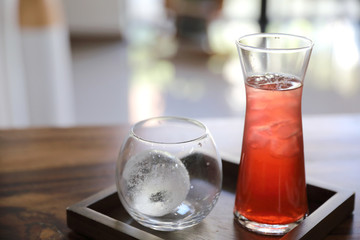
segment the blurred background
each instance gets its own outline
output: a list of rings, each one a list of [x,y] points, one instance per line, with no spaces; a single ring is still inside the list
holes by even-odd
[[[16,0],[0,0],[0,128],[50,126],[99,125],[112,125],[128,122],[132,123],[150,117],[162,115],[174,115],[195,118],[239,117],[244,115],[245,105],[245,96],[243,79],[235,45],[236,38],[246,34],[261,32],[277,32],[302,35],[312,39],[315,44],[305,80],[303,99],[303,114],[360,114],[360,1],[356,0],[194,0]]]

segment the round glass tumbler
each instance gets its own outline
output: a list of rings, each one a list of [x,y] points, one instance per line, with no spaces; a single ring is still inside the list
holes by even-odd
[[[306,191],[301,108],[303,81],[313,46],[311,40],[298,36],[283,34],[254,34],[241,37],[236,43],[245,80],[246,98],[246,109],[242,150],[239,168],[234,214],[239,223],[248,230],[267,235],[283,235],[298,225],[301,220],[305,218],[308,210]]]
[[[156,230],[167,231],[180,230],[197,224],[209,214],[215,205],[220,194],[222,183],[222,167],[220,157],[214,142],[207,128],[201,122],[184,118],[172,117],[158,117],[139,122],[132,127],[127,138],[123,144],[117,161],[116,176],[118,195],[125,209],[136,221],[145,226]]]

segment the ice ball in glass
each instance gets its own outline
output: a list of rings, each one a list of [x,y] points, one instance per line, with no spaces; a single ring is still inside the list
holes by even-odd
[[[220,194],[222,181],[222,171],[221,160],[215,144],[208,129],[201,123],[195,120],[175,117],[159,117],[145,120],[134,125],[131,129],[127,138],[124,142],[117,161],[116,172],[116,179],[118,194],[123,206],[130,215],[141,224],[156,230],[169,231],[178,230],[193,226],[203,220],[211,211],[215,205]]]
[[[185,200],[190,188],[190,178],[187,170],[181,160],[166,152],[155,150],[148,150],[133,156],[127,164],[125,165],[123,175],[126,185],[121,187],[128,189],[127,200],[133,203],[133,208],[143,214],[159,217],[170,213]]]

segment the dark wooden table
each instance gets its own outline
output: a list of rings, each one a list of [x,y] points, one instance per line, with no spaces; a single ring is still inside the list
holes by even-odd
[[[121,144],[129,129],[128,125],[121,126],[93,127],[24,129],[0,130],[0,239],[84,239],[73,232],[66,226],[66,207],[75,203],[113,184],[115,179],[114,170],[116,160]],[[360,203],[359,199],[360,189],[360,115],[331,115],[329,116],[305,116],[303,120],[304,130],[306,164],[307,176],[331,184],[355,191],[356,195],[354,213],[328,235],[326,239],[360,239]],[[232,159],[239,159],[242,134],[242,119],[204,119],[203,121],[209,128],[223,156]]]

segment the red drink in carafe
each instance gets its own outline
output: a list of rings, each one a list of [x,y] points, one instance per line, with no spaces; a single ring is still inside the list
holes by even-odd
[[[285,224],[294,222],[303,218],[307,212],[307,203],[304,162],[303,139],[301,113],[302,82],[294,77],[277,74],[266,74],[262,75],[249,77],[246,81],[246,95],[247,99],[246,112],[242,150],[237,187],[237,192],[234,211],[236,215],[241,215],[251,221],[268,224]]]

